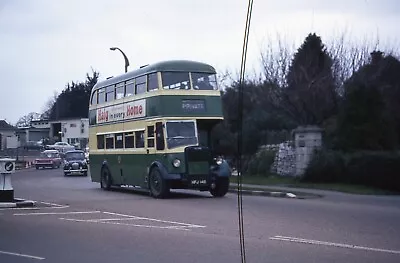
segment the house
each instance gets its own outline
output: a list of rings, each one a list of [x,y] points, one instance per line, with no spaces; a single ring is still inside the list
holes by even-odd
[[[50,130],[50,125],[49,120],[32,120],[29,127],[19,127],[17,132],[21,146],[23,146],[27,144],[27,142],[37,142],[43,139],[49,138]]]
[[[49,121],[50,127],[50,138],[54,138],[58,141],[66,142],[72,145],[79,145],[80,148],[85,148],[88,142],[89,136],[89,118],[72,118],[70,119],[66,119],[54,121]]]
[[[4,120],[0,120],[0,150],[4,150],[8,148],[15,148],[16,145],[13,144],[16,144],[11,142],[17,142],[17,136],[16,134],[17,128],[11,125]]]

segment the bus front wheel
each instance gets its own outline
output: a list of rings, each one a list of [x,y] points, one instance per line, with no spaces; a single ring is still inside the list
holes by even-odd
[[[149,178],[149,186],[151,195],[155,198],[164,198],[168,196],[170,189],[169,189],[167,181],[162,178],[161,173],[158,167],[155,167],[151,169],[151,170]]]
[[[211,195],[215,197],[221,197],[225,196],[229,189],[229,178],[227,177],[221,177],[223,178],[218,178],[215,183],[214,187],[211,187],[210,190]]]
[[[109,169],[107,167],[103,167],[101,171],[101,177],[100,184],[102,189],[109,190],[111,187],[111,175]]]

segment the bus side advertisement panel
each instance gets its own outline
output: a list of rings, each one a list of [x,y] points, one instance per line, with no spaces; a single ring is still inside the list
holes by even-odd
[[[142,100],[134,101],[127,103],[116,105],[106,107],[97,109],[96,114],[96,124],[101,124],[111,122],[120,121],[138,118],[145,117],[146,115],[146,100],[144,99]]]

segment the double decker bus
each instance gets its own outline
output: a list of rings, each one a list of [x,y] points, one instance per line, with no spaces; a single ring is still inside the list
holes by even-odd
[[[126,186],[150,192],[154,198],[166,198],[172,189],[193,189],[210,192],[214,197],[222,197],[228,192],[231,170],[227,162],[213,151],[211,135],[212,128],[223,120],[221,94],[217,84],[215,68],[207,64],[193,61],[173,60],[143,66],[139,69],[97,83],[92,89],[89,110],[89,128],[90,174],[93,182],[99,182],[101,187],[107,190],[114,186]]]

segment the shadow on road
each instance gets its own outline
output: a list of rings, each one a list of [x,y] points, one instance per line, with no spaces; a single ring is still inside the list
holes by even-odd
[[[170,195],[165,199],[197,199],[214,198],[211,196],[207,196],[199,194],[199,193],[203,193],[195,190],[171,190]],[[114,187],[109,190],[111,192],[129,194],[142,196],[146,196],[150,198],[152,198],[149,193],[145,190],[134,189],[130,188],[124,188]],[[99,191],[104,191],[103,189],[99,188],[95,189]],[[205,193],[207,192],[202,192]]]

